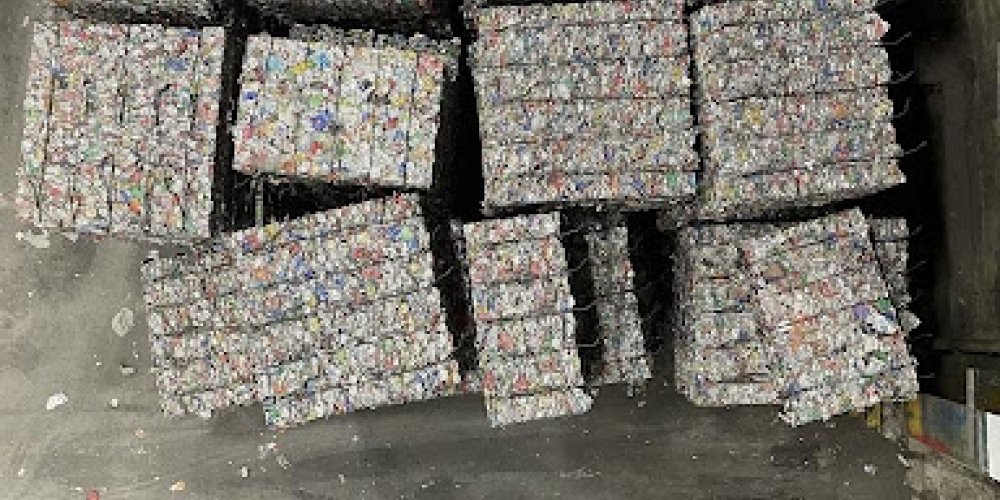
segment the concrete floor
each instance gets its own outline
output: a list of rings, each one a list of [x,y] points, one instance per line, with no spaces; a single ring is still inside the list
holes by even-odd
[[[37,249],[15,235],[29,229],[16,224],[11,204],[21,128],[21,104],[30,29],[22,20],[38,12],[33,0],[3,0],[0,15],[0,153],[5,168],[0,169],[0,498],[83,499],[92,488],[104,499],[143,498],[257,498],[280,499],[358,498],[768,498],[910,498],[895,445],[864,428],[859,418],[847,417],[795,430],[775,421],[774,408],[701,409],[690,406],[657,378],[643,407],[617,389],[603,391],[592,413],[576,418],[526,424],[503,430],[488,429],[480,397],[466,396],[340,417],[275,435],[263,427],[259,408],[240,409],[210,421],[161,417],[149,365],[137,266],[149,248],[121,241],[72,241],[52,233],[50,249]],[[121,338],[110,328],[113,315],[126,306],[136,311],[137,327]],[[63,390],[71,401],[51,412],[45,409],[47,397]],[[119,364],[136,365],[136,375],[123,376]],[[183,480],[186,489],[172,493],[169,486]],[[276,449],[260,456],[267,443],[276,443]],[[287,468],[279,466],[278,452],[288,459]],[[121,401],[118,409],[108,407],[112,397]],[[247,466],[250,477],[241,478],[240,467]]]

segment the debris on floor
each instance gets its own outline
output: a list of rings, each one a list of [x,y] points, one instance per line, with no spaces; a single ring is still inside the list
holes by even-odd
[[[598,476],[601,474],[599,472],[595,472],[590,470],[585,467],[581,467],[577,469],[569,472],[560,472],[559,474],[560,478],[577,479],[593,478]]]
[[[59,407],[68,403],[70,398],[64,393],[60,392],[52,395],[47,399],[46,406],[46,410],[54,410]]]
[[[123,337],[130,333],[134,326],[135,322],[134,317],[134,313],[131,309],[126,307],[121,309],[112,319],[112,329],[119,337]]]
[[[15,233],[15,236],[18,241],[23,241],[37,249],[48,249],[51,245],[48,232],[43,230],[40,234],[36,234],[30,231],[26,232],[20,232]]]

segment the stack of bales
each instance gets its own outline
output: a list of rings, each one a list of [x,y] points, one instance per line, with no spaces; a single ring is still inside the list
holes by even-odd
[[[590,271],[594,288],[599,337],[603,349],[601,367],[597,378],[599,383],[606,384],[626,383],[635,386],[642,384],[651,377],[651,361],[646,352],[638,301],[635,291],[635,276],[629,253],[628,230],[624,225],[588,232],[585,236],[588,248]]]
[[[920,324],[920,320],[910,309],[913,299],[910,293],[908,280],[909,242],[910,232],[905,218],[870,218],[868,222],[874,251],[883,271],[883,275],[888,286],[890,297],[899,315],[900,323],[904,330],[909,332],[917,328]]]
[[[21,167],[18,171],[17,209],[20,218],[39,227],[141,238],[187,241],[209,237],[219,108],[224,35],[222,28],[197,30],[148,25],[97,24],[80,21],[36,24],[30,61]]]
[[[519,6],[492,6],[476,3],[466,13],[478,37],[469,54],[476,87],[485,180],[485,206],[489,211],[521,206],[605,205],[664,206],[693,197],[698,163],[690,104],[689,54],[681,1],[615,1]]]
[[[497,426],[537,419],[584,413],[590,408],[592,398],[581,389],[584,384],[576,342],[576,328],[566,255],[559,238],[560,218],[558,212],[467,224],[464,229],[479,362],[487,413],[491,425]]]
[[[315,179],[341,185],[429,189],[434,178],[435,148],[439,128],[442,91],[447,77],[456,75],[455,45],[417,36],[409,39],[384,37],[370,32],[298,27],[293,38],[274,38],[264,35],[250,36],[240,82],[241,89],[236,127],[235,169],[244,173]]]
[[[740,248],[755,289],[754,301],[760,328],[764,335],[771,373],[779,389],[784,407],[782,418],[793,426],[868,407],[880,402],[913,398],[918,390],[914,361],[908,352],[905,337],[870,240],[868,223],[857,209],[768,231],[742,241]]]
[[[205,415],[231,405],[263,401],[268,425],[288,426],[335,414],[451,394],[458,384],[457,366],[451,355],[453,349],[433,271],[429,234],[418,201],[413,194],[375,200],[234,233],[198,257],[155,260],[143,267],[156,375],[165,411],[176,414],[190,412]]]
[[[892,78],[888,54],[879,44],[889,27],[873,10],[878,0],[751,0],[715,3],[698,10],[691,18],[700,123],[703,133],[704,181],[699,217],[713,219],[756,216],[788,208],[812,206],[859,197],[900,184],[905,180],[897,161],[902,152],[895,139],[892,104],[886,88]]]
[[[760,330],[753,304],[753,288],[739,255],[738,245],[741,240],[765,230],[767,226],[755,224],[713,224],[687,227],[680,231],[674,272],[677,303],[675,350],[675,384],[678,390],[694,403],[703,406],[771,404],[777,401],[778,395],[767,362],[764,336]]]

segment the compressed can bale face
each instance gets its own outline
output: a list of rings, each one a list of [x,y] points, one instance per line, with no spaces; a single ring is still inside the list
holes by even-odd
[[[436,45],[417,37],[404,42],[382,39],[369,32],[345,32],[328,29],[297,27],[301,39],[285,39],[262,36],[250,36],[241,76],[241,91],[238,108],[234,168],[245,173],[321,179],[335,184],[429,189],[432,183],[443,86],[448,73],[454,75],[454,62],[444,43]]]
[[[766,337],[772,373],[781,391],[784,405],[783,420],[797,425],[868,407],[880,402],[912,398],[918,389],[914,362],[907,349],[904,332],[899,323],[870,240],[868,225],[859,210],[845,212],[789,226],[744,241],[740,246],[750,275],[756,283],[754,302],[761,328]]]
[[[898,163],[903,152],[894,139],[893,108],[886,88],[893,78],[886,49],[879,44],[889,27],[874,11],[875,2],[846,0],[823,2],[784,0],[780,2],[719,2],[703,7],[693,14],[694,70],[698,86],[699,119],[704,131],[705,182],[700,196],[699,217],[710,219],[757,216],[784,209],[817,206],[835,201],[861,197],[905,182]]]
[[[603,346],[601,366],[598,382],[602,384],[626,383],[632,385],[640,385],[651,378],[651,362],[646,352],[637,297],[635,293],[634,273],[629,255],[628,231],[624,226],[590,232],[586,235],[591,275],[593,279],[598,321],[599,336]]]
[[[590,409],[591,399],[582,389],[583,383],[580,358],[576,348],[576,321],[573,313],[574,301],[570,291],[565,252],[559,240],[559,213],[551,213],[465,224],[464,231],[470,274],[470,285],[480,371],[488,418],[492,427],[531,420],[583,413]]]
[[[72,21],[36,24],[25,105],[25,122],[17,204],[19,217],[39,227],[141,238],[189,241],[209,237],[209,218],[212,212],[211,192],[215,158],[224,34],[220,27],[196,30],[147,25],[117,25]]]
[[[213,248],[193,258],[156,260],[143,267],[155,370],[164,408],[169,413],[198,413],[206,416],[226,406],[263,401],[267,425],[283,427],[349,411],[438,397],[454,393],[458,384],[458,366],[452,358],[453,342],[445,324],[441,297],[435,285],[429,236],[416,196],[408,195],[376,200],[238,232],[221,239]]]
[[[909,263],[908,240],[910,233],[906,220],[902,218],[872,218],[868,220],[873,248],[889,290],[890,298],[898,314],[900,323],[904,331],[908,333],[920,326],[920,320],[910,309],[913,298],[910,293],[909,286]]]
[[[675,381],[679,391],[698,406],[710,406],[776,404],[779,395],[768,365],[767,352],[763,345],[764,338],[758,324],[758,317],[751,303],[753,291],[740,257],[737,244],[743,239],[765,230],[767,226],[754,224],[717,224],[683,228],[679,234],[678,255],[674,272],[677,294],[677,328],[675,342]]]
[[[696,404],[714,406],[737,404],[785,404],[785,419],[795,425],[870,405],[872,401],[906,399],[917,389],[913,360],[906,351],[903,334],[917,327],[919,320],[905,308],[909,297],[905,277],[905,252],[906,222],[901,219],[871,219],[867,230],[856,211],[802,224],[778,223],[771,224],[729,223],[686,228],[680,233],[679,256],[675,275],[680,296],[676,345],[676,378],[678,389]],[[877,283],[884,275],[889,288]]]
[[[494,7],[483,1],[466,12],[478,36],[470,51],[470,61],[476,86],[484,164],[485,206],[490,210],[527,205],[615,204],[665,206],[694,195],[698,164],[691,111],[688,71],[687,27],[682,21],[682,2],[607,2]]]

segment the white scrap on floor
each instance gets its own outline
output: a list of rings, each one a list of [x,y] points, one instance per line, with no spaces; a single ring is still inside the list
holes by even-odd
[[[19,231],[15,235],[16,239],[27,243],[37,249],[48,249],[50,246],[49,236],[48,232],[43,230],[41,234],[35,234],[31,232],[27,232],[27,233]]]
[[[601,473],[590,471],[584,467],[580,468],[570,472],[560,472],[560,477],[563,478],[581,479],[586,478],[592,478],[597,476]]]
[[[112,328],[118,336],[122,337],[128,334],[134,326],[135,322],[134,318],[134,314],[132,310],[128,308],[122,308],[114,317],[112,320]]]
[[[69,402],[69,397],[64,393],[60,392],[50,396],[46,403],[46,409],[50,411],[55,409]]]

